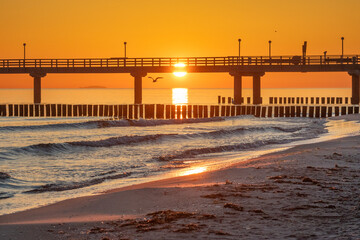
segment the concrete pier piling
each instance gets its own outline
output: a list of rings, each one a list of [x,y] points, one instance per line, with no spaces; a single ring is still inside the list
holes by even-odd
[[[359,104],[360,102],[360,70],[352,70],[354,71],[350,71],[349,74],[352,78],[352,91],[351,104]]]
[[[31,71],[30,76],[34,78],[33,86],[34,104],[38,104],[41,103],[41,78],[45,77],[46,75],[46,73],[42,72],[32,72]]]

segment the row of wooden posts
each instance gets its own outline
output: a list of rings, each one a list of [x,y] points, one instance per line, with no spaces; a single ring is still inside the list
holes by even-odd
[[[269,104],[312,104],[310,105],[317,104],[315,105],[322,104],[320,105],[329,104],[344,104],[349,104],[349,98],[347,97],[341,98],[343,97],[270,97],[269,100]]]
[[[317,105],[322,104],[320,105],[331,104],[349,104],[349,98],[347,97],[295,97],[269,97],[269,104],[299,104],[303,105],[306,104]],[[226,98],[224,97],[218,96],[218,103],[221,104],[226,104]],[[233,103],[233,98],[231,97],[227,97],[227,101],[228,105]],[[246,100],[247,104],[251,104],[251,97],[247,97]],[[243,104],[244,102],[244,98],[243,96],[241,100]]]
[[[0,116],[5,117],[109,117],[123,119],[177,119],[206,118],[226,116],[253,115],[257,117],[313,117],[320,118],[359,113],[359,106],[354,106],[350,105],[346,106],[309,106],[305,105],[301,106],[243,105],[175,105],[154,104],[132,105],[81,105],[59,104],[7,104],[5,105],[0,105]]]

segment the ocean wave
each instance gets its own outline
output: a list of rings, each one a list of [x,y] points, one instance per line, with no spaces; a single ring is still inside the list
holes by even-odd
[[[101,178],[92,179],[79,182],[66,183],[54,184],[49,184],[43,185],[34,189],[23,192],[25,193],[33,193],[54,192],[58,192],[77,189],[86,187],[102,183],[106,180],[110,180],[122,178],[130,176],[132,174],[129,172],[119,174],[106,176]]]
[[[287,137],[282,139],[276,138],[263,140],[259,140],[254,142],[241,143],[237,144],[226,145],[211,147],[189,149],[184,151],[179,151],[173,154],[169,154],[154,158],[155,160],[164,161],[170,161],[175,159],[179,159],[192,158],[202,154],[206,154],[235,151],[244,150],[261,147],[267,145],[278,144],[282,144],[302,140],[314,138],[327,131],[323,126],[323,122],[313,122],[312,124],[301,127],[281,127],[277,126],[259,127],[253,127],[239,128],[228,131],[222,130],[206,133],[205,134],[213,135],[217,135],[219,134],[223,136],[229,133],[233,133],[238,134],[244,131],[259,131],[274,130],[282,132],[291,133]]]
[[[14,196],[15,195],[10,193],[4,192],[0,192],[0,199],[5,199],[10,198]]]
[[[270,126],[264,127],[249,126],[245,127],[241,127],[228,129],[222,129],[206,132],[182,134],[172,133],[167,134],[139,135],[134,135],[106,138],[106,139],[82,141],[78,141],[59,143],[43,143],[31,145],[19,148],[15,148],[10,151],[19,153],[32,153],[49,155],[60,152],[71,152],[73,147],[94,147],[92,148],[107,147],[135,144],[151,142],[161,139],[170,141],[173,138],[186,140],[189,139],[201,138],[205,139],[214,138],[212,139],[227,137],[225,136],[243,134],[249,132],[257,132],[273,131],[291,133],[296,133],[304,129],[303,127],[286,127]],[[4,153],[0,154],[4,156]]]
[[[12,126],[6,126],[0,127],[0,132],[3,131],[29,131],[50,130],[58,130],[76,128],[97,128],[98,126],[98,122],[100,121],[87,121],[85,122],[64,123],[47,124],[33,125]]]
[[[287,143],[291,141],[290,139],[279,140],[273,139],[271,140],[262,141],[258,141],[251,143],[245,143],[229,145],[215,146],[217,147],[196,148],[190,149],[183,151],[181,151],[177,153],[165,155],[154,158],[155,160],[164,161],[169,161],[177,159],[181,159],[192,158],[196,157],[198,155],[215,153],[226,152],[245,150],[263,146],[273,144],[278,144]]]
[[[31,125],[13,126],[4,126],[0,127],[0,132],[13,131],[28,131],[51,130],[78,129],[95,129],[99,128],[122,127],[136,126],[140,127],[153,126],[175,124],[198,123],[207,122],[222,121],[226,119],[221,117],[217,117],[215,118],[193,119],[140,119],[136,120],[124,119],[115,120],[111,119],[93,120],[81,122],[60,123],[48,124]]]
[[[36,144],[18,148],[14,148],[9,150],[17,155],[20,153],[26,154],[27,153],[32,153],[50,155],[54,153],[58,153],[71,152],[72,148],[77,147],[92,147],[96,148],[101,147],[109,147],[122,145],[126,145],[145,142],[149,141],[153,141],[165,136],[172,136],[177,134],[157,134],[153,135],[138,136],[140,135],[131,136],[113,137],[105,139],[100,140],[88,141],[79,141],[59,143],[46,143]],[[8,151],[8,153],[0,153],[2,154],[11,155]]]
[[[113,146],[130,144],[156,140],[162,137],[167,136],[172,136],[177,134],[156,134],[154,135],[149,135],[141,136],[137,135],[135,136],[131,136],[113,137],[101,140],[90,141],[86,141],[68,142],[67,144],[73,145],[74,146],[95,147],[109,147]]]

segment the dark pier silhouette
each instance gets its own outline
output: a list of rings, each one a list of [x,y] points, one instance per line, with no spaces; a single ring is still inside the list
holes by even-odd
[[[261,78],[267,72],[348,72],[352,79],[352,89],[351,104],[359,104],[360,100],[360,85],[359,81],[360,71],[360,57],[357,55],[350,55],[324,56],[273,56],[269,57],[259,56],[249,56],[237,57],[233,56],[223,57],[194,57],[172,58],[101,58],[79,59],[0,59],[0,74],[28,74],[34,78],[34,103],[38,104],[41,103],[41,81],[47,74],[66,73],[127,73],[134,77],[134,104],[142,104],[142,79],[150,73],[171,73],[179,71],[190,73],[211,73],[228,72],[234,79],[234,104],[242,104],[242,77],[248,76],[253,78],[253,104],[262,104],[261,91]],[[180,62],[183,66],[181,67],[177,66]]]

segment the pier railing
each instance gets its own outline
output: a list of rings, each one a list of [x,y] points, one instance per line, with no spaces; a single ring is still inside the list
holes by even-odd
[[[207,66],[249,66],[290,65],[339,65],[360,64],[360,55],[352,55],[314,56],[308,56],[304,57],[295,55],[297,56],[275,56],[271,57],[267,56],[244,56],[240,57],[236,56],[218,57],[193,57],[171,58],[107,58],[65,59],[0,59],[0,69],[3,68],[80,68],[85,67],[90,68],[94,67],[98,68],[115,67],[119,68],[126,67],[176,67],[176,64],[181,63],[188,67]]]

